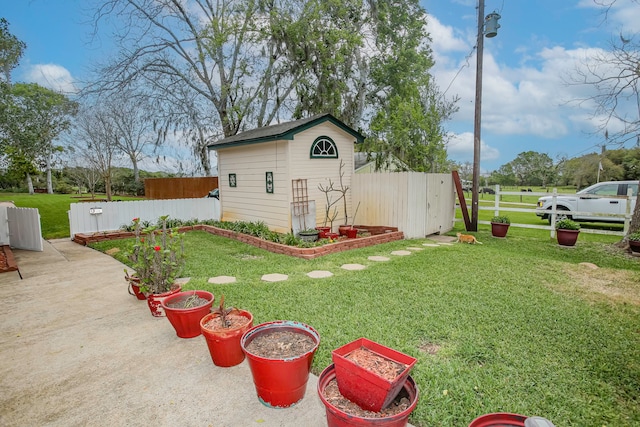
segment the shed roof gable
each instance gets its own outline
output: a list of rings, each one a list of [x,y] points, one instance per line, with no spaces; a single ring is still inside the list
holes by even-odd
[[[215,149],[234,146],[260,143],[278,140],[293,140],[295,134],[299,133],[327,121],[333,124],[356,138],[356,142],[361,143],[364,141],[364,136],[330,114],[327,113],[313,116],[308,118],[298,120],[254,129],[247,131],[219,140],[208,145],[208,149]]]

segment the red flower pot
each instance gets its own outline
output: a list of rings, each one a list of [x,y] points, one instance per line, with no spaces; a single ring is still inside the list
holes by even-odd
[[[340,393],[346,398],[356,403],[364,409],[377,412],[387,407],[395,398],[402,388],[411,370],[417,361],[417,359],[372,341],[365,338],[361,338],[332,351],[332,359],[335,365],[336,377]],[[362,347],[366,349],[376,356],[404,365],[404,369],[392,380],[387,379],[363,367],[346,357],[351,352]]]
[[[304,396],[311,366],[314,355],[319,345],[320,339],[319,334],[310,326],[297,322],[280,320],[261,324],[254,327],[245,333],[241,339],[241,346],[247,357],[257,394],[259,399],[265,406],[279,408],[289,407],[300,401]],[[259,336],[275,330],[289,331],[305,335],[311,338],[315,344],[312,349],[301,355],[284,359],[275,359],[262,357],[251,353],[247,350],[247,345]]]
[[[181,285],[175,285],[170,291],[158,294],[146,294],[147,303],[153,317],[162,317],[166,315],[162,306],[162,301],[168,297],[181,291]]]
[[[236,328],[214,329],[205,328],[206,323],[220,314],[212,313],[208,314],[200,320],[200,326],[202,334],[205,338],[213,362],[216,366],[225,367],[231,367],[239,364],[244,360],[245,355],[240,344],[241,336],[253,326],[253,317],[250,312],[243,310],[239,310],[237,314],[250,320],[247,324]]]
[[[333,240],[335,240],[339,237],[339,233],[327,233],[326,238]]]
[[[492,236],[495,237],[504,238],[506,235],[508,231],[510,224],[502,223],[497,223],[491,222],[491,224]]]
[[[316,231],[317,229],[320,233],[319,234],[319,238],[326,238],[328,237],[327,234],[330,233],[331,229],[332,228],[328,227],[323,226],[321,227],[316,227]]]
[[[134,295],[139,300],[145,300],[146,298],[144,294],[140,291],[140,286],[131,282],[129,282],[129,293],[130,295]]]
[[[512,427],[510,426],[519,427],[524,427],[524,422],[527,418],[526,416],[510,413],[493,413],[480,416],[469,424],[469,427]]]
[[[332,364],[325,369],[318,378],[318,393],[321,400],[325,407],[327,419],[328,427],[364,427],[368,426],[385,427],[403,427],[407,425],[409,416],[416,406],[418,401],[418,390],[416,384],[410,376],[403,382],[401,393],[405,392],[407,394],[410,404],[408,408],[400,413],[386,417],[374,418],[366,418],[355,415],[349,414],[338,408],[325,399],[324,391],[327,386],[335,377],[335,365]]]
[[[178,337],[183,338],[192,338],[200,335],[201,331],[200,326],[200,320],[209,313],[215,296],[211,292],[200,290],[195,291],[190,291],[180,292],[168,297],[162,301],[162,306],[170,323],[174,328]],[[185,300],[195,294],[199,297],[208,300],[206,304],[194,307],[186,308],[182,308],[170,307],[171,304]]]
[[[347,230],[352,228],[351,226],[347,225],[340,225],[338,229],[340,237],[341,236],[346,236],[347,234]]]
[[[557,241],[559,245],[564,246],[573,246],[576,244],[580,230],[576,230],[558,229],[556,232]]]
[[[350,228],[346,230],[346,236],[349,238],[355,238],[357,237],[358,229],[356,228]]]

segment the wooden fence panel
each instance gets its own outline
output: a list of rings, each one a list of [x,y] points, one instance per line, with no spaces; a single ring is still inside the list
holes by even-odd
[[[144,178],[145,194],[145,199],[172,199],[197,198],[206,196],[210,191],[218,187],[218,177],[183,177],[179,178]]]
[[[198,199],[149,200],[94,203],[74,203],[70,205],[69,215],[70,231],[71,238],[77,233],[90,233],[117,230],[123,225],[131,224],[132,218],[139,218],[143,221],[150,221],[155,223],[160,216],[168,215],[173,219],[188,220],[196,219],[203,220],[209,219],[220,220],[220,201],[214,198],[196,198]]]
[[[413,172],[381,172],[383,173],[355,174],[352,178],[352,203],[354,207],[360,202],[360,206],[355,223],[367,225],[377,225],[397,227],[408,238],[420,238],[435,232],[443,233],[450,230],[454,224],[455,202],[452,177],[448,174],[429,174]]]

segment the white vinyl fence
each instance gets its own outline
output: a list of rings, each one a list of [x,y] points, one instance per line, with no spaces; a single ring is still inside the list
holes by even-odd
[[[451,174],[430,174],[414,172],[392,172],[388,173],[375,173],[353,174],[351,188],[352,194],[352,211],[360,204],[355,220],[356,224],[389,226],[396,227],[403,232],[406,238],[422,238],[433,233],[445,233],[453,228],[455,215],[455,191]]]
[[[158,218],[165,215],[175,219],[186,220],[198,219],[199,220],[220,220],[220,205],[219,200],[212,198],[191,199],[149,200],[109,202],[81,202],[71,204],[69,213],[70,233],[71,237],[78,233],[90,233],[117,230],[124,225],[130,225],[134,217],[143,221],[150,221],[155,223]]]
[[[41,225],[39,211],[37,208],[28,208],[16,207],[11,203],[0,203],[0,245],[10,245],[12,248],[36,251],[43,251],[43,243],[41,233]]]

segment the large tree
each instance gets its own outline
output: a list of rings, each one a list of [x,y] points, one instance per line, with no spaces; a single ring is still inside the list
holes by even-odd
[[[21,169],[26,178],[30,194],[34,193],[31,177],[37,167],[42,166],[46,169],[48,193],[53,194],[51,175],[52,163],[55,154],[63,149],[56,142],[57,138],[70,127],[71,119],[77,110],[77,104],[61,94],[33,83],[31,84],[18,83],[8,86],[8,94],[2,97],[0,103],[0,139],[2,139],[3,152],[9,157],[11,164]]]
[[[0,71],[2,74],[3,82],[11,84],[11,72],[18,64],[26,48],[26,44],[10,33],[8,21],[4,18],[0,18]]]
[[[280,121],[328,112],[366,133],[371,118],[380,112],[375,148],[399,154],[406,153],[406,160],[419,170],[431,169],[442,163],[444,148],[442,121],[451,110],[450,105],[442,101],[428,73],[432,64],[426,30],[426,13],[417,0],[382,1],[368,0],[106,0],[96,14],[96,22],[113,14],[126,19],[118,40],[122,56],[103,67],[100,81],[91,90],[116,90],[137,80],[143,80],[154,87],[160,101],[167,103],[165,129],[178,127],[185,133],[189,128],[192,151],[198,154],[205,171],[208,165],[206,142],[214,138],[231,136],[240,131],[268,125]],[[410,136],[402,135],[402,128],[409,125],[413,128]],[[383,144],[395,144],[392,149],[386,149]]]

